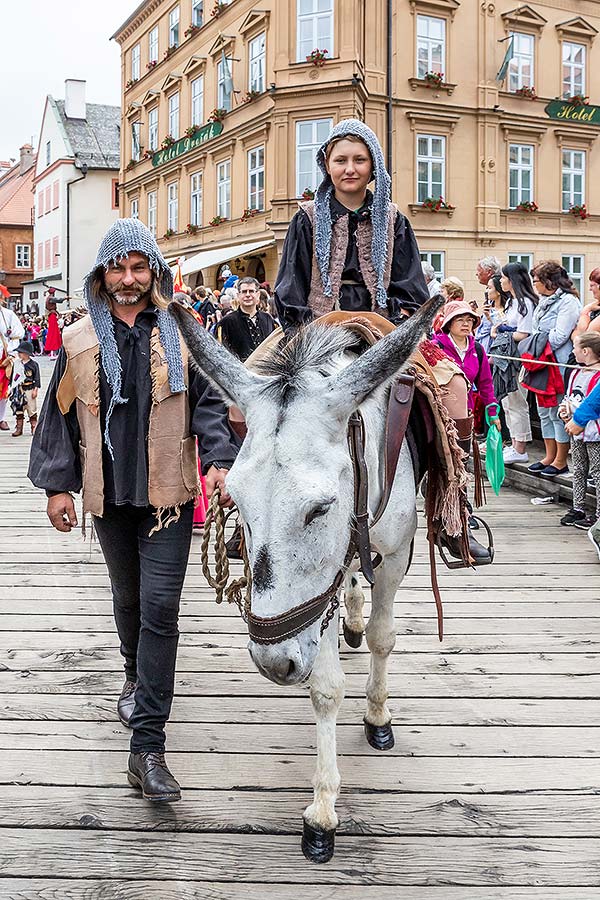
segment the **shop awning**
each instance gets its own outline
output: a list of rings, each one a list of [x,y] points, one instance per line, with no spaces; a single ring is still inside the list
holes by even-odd
[[[217,249],[206,250],[199,252],[182,263],[181,269],[183,276],[195,273],[199,271],[251,253],[255,251],[269,247],[275,244],[275,239],[271,237],[260,242],[255,242],[221,247]]]

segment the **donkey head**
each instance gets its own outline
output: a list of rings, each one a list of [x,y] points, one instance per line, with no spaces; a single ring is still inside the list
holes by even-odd
[[[405,323],[359,357],[351,351],[356,338],[343,329],[313,324],[300,331],[287,345],[274,351],[262,366],[260,375],[247,369],[204,330],[184,308],[174,303],[169,307],[199,369],[212,381],[228,404],[240,407],[246,419],[248,434],[227,479],[227,488],[239,509],[244,524],[247,547],[253,575],[252,612],[263,619],[278,616],[328,590],[343,563],[350,539],[354,503],[352,466],[347,443],[347,426],[350,415],[387,383],[402,368],[431,323],[441,303],[436,298],[425,305]],[[294,637],[272,646],[250,642],[249,650],[258,669],[273,681],[292,685],[309,676],[319,648],[321,619]]]

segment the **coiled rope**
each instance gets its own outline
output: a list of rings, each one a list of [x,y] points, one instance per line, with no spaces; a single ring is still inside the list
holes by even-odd
[[[201,547],[201,560],[203,574],[210,586],[215,590],[217,604],[222,603],[224,598],[237,606],[242,617],[246,622],[251,608],[252,574],[247,554],[243,531],[240,538],[240,549],[244,567],[244,575],[230,582],[230,569],[225,540],[225,527],[229,517],[237,511],[235,506],[226,513],[220,503],[220,489],[217,487],[212,495],[204,524]],[[215,532],[214,542],[215,564],[215,573],[213,577],[210,567],[209,552],[213,528]]]

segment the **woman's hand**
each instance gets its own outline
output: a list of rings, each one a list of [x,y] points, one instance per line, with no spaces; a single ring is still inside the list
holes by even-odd
[[[490,332],[491,337],[494,338],[497,336],[498,331],[498,327],[497,325],[493,325]]]
[[[565,424],[565,430],[569,435],[574,436],[581,434],[584,430],[584,428],[576,424],[574,420],[572,419]]]

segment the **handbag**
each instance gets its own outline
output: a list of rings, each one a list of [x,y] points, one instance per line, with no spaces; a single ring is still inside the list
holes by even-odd
[[[503,456],[502,441],[501,434],[491,420],[497,418],[499,413],[499,407],[497,403],[491,403],[486,406],[485,411],[485,415],[488,428],[486,440],[486,458],[485,463],[486,473],[490,484],[495,494],[498,495],[502,484],[505,478],[505,468]],[[491,415],[490,411],[494,407],[495,413]]]

